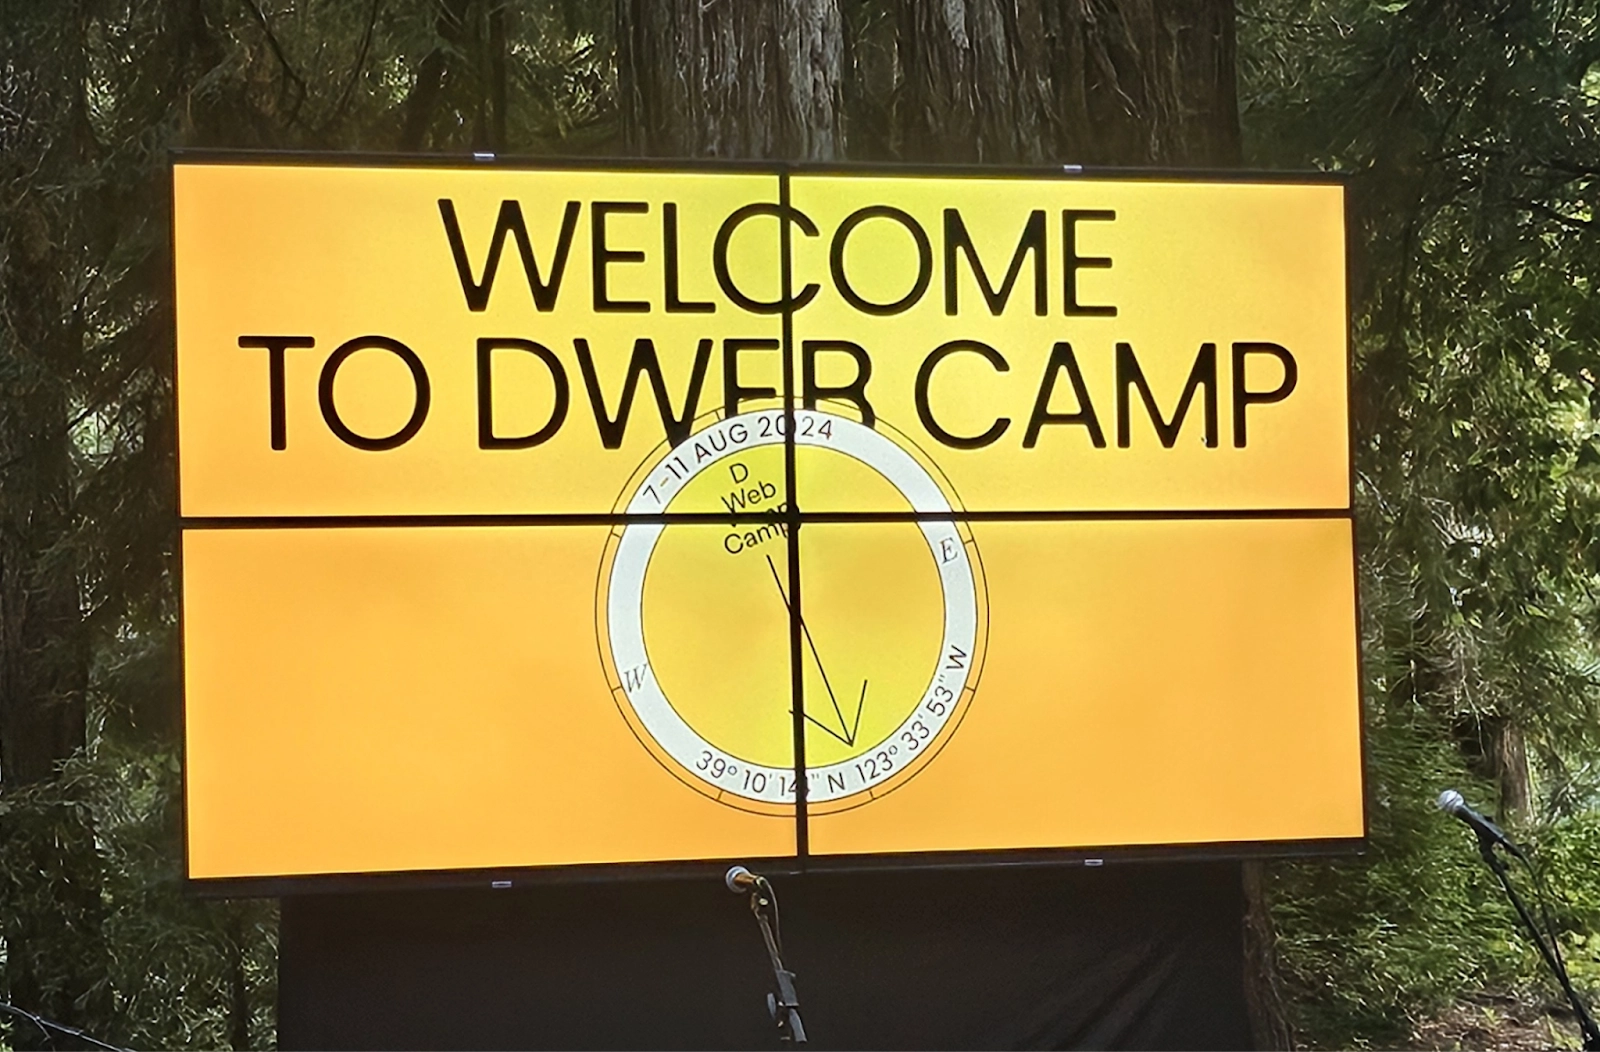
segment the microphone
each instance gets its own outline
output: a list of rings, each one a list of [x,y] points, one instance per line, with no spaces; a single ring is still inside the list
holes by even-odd
[[[1520,858],[1522,852],[1501,829],[1486,817],[1468,806],[1460,793],[1452,788],[1441,793],[1436,802],[1439,809],[1455,817],[1473,829],[1478,836],[1499,844]]]
[[[1600,1030],[1584,1003],[1573,988],[1546,913],[1546,930],[1542,932],[1510,879],[1507,864],[1493,852],[1493,844],[1498,843],[1524,863],[1537,880],[1531,861],[1494,823],[1467,805],[1459,792],[1447,789],[1438,796],[1437,806],[1471,827],[1477,835],[1481,857],[1495,875],[1547,966],[1562,988],[1577,1018],[1585,1050],[1600,1050]]]
[[[764,883],[764,879],[741,865],[735,865],[729,869],[725,875],[725,883],[730,891],[737,894],[752,890]]]
[[[794,984],[795,974],[784,966],[781,954],[781,937],[778,930],[776,897],[767,879],[742,865],[734,865],[725,873],[724,884],[733,893],[750,892],[749,906],[760,927],[773,972],[776,991],[768,994],[766,1000],[769,1013],[778,1030],[783,1046],[806,1044],[807,1039],[800,1013],[800,1006]]]

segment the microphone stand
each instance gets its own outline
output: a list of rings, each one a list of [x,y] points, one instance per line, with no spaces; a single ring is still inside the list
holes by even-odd
[[[1574,1012],[1583,1036],[1583,1049],[1587,1052],[1600,1052],[1600,1029],[1574,990],[1558,948],[1552,945],[1547,945],[1526,905],[1512,883],[1505,861],[1495,852],[1495,840],[1482,831],[1476,831],[1480,855],[1494,874],[1513,905],[1523,925],[1531,936],[1543,960],[1557,980]]]
[[[760,927],[775,979],[776,993],[769,993],[767,999],[769,1012],[777,1028],[781,1042],[785,1044],[806,1044],[807,1039],[799,1011],[800,1007],[794,983],[795,974],[784,967],[779,940],[776,931],[776,897],[766,879],[758,877],[752,885],[749,894],[750,908]]]

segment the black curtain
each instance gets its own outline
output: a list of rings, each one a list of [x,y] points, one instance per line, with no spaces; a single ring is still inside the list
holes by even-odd
[[[1247,1048],[1251,1042],[1243,992],[1242,897],[1238,863],[1113,863],[1097,868],[1055,867],[810,875],[776,879],[787,963],[796,974],[804,1021],[815,1048]],[[779,1044],[764,1007],[771,976],[757,926],[744,901],[713,879],[566,884],[513,889],[308,895],[283,900],[280,962],[280,1044],[282,1048],[767,1048]]]

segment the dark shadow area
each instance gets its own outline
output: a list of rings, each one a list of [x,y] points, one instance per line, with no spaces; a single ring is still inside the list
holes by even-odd
[[[1246,1048],[1251,1043],[1242,982],[1241,889],[1238,863],[1115,864],[1101,867],[814,875],[776,880],[787,963],[796,971],[806,1027],[816,1048]],[[715,881],[572,884],[509,890],[409,892],[305,896],[285,899],[282,907],[279,1034],[281,1048],[766,1048],[779,1044],[763,1007],[771,979],[757,927],[744,902]]]

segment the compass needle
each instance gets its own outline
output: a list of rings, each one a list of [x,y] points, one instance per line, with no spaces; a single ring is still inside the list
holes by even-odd
[[[788,597],[785,591],[780,577],[771,556],[767,555],[765,559],[781,598],[784,603],[786,609],[790,609]]]
[[[852,741],[830,727],[808,714],[802,714],[803,719],[813,724],[835,739],[846,745],[853,745]]]
[[[852,745],[858,733],[863,711],[866,694],[868,685],[868,681],[864,679],[862,685],[855,720],[850,733],[851,743]]]
[[[846,721],[809,628],[801,614],[799,622],[813,659],[820,674],[834,711],[839,721],[840,734],[825,727],[831,734],[849,746],[855,745],[854,729],[846,730]],[[786,608],[792,610],[773,561],[770,555],[765,558],[774,580],[785,603]],[[820,726],[825,726],[808,714],[805,717]]]

